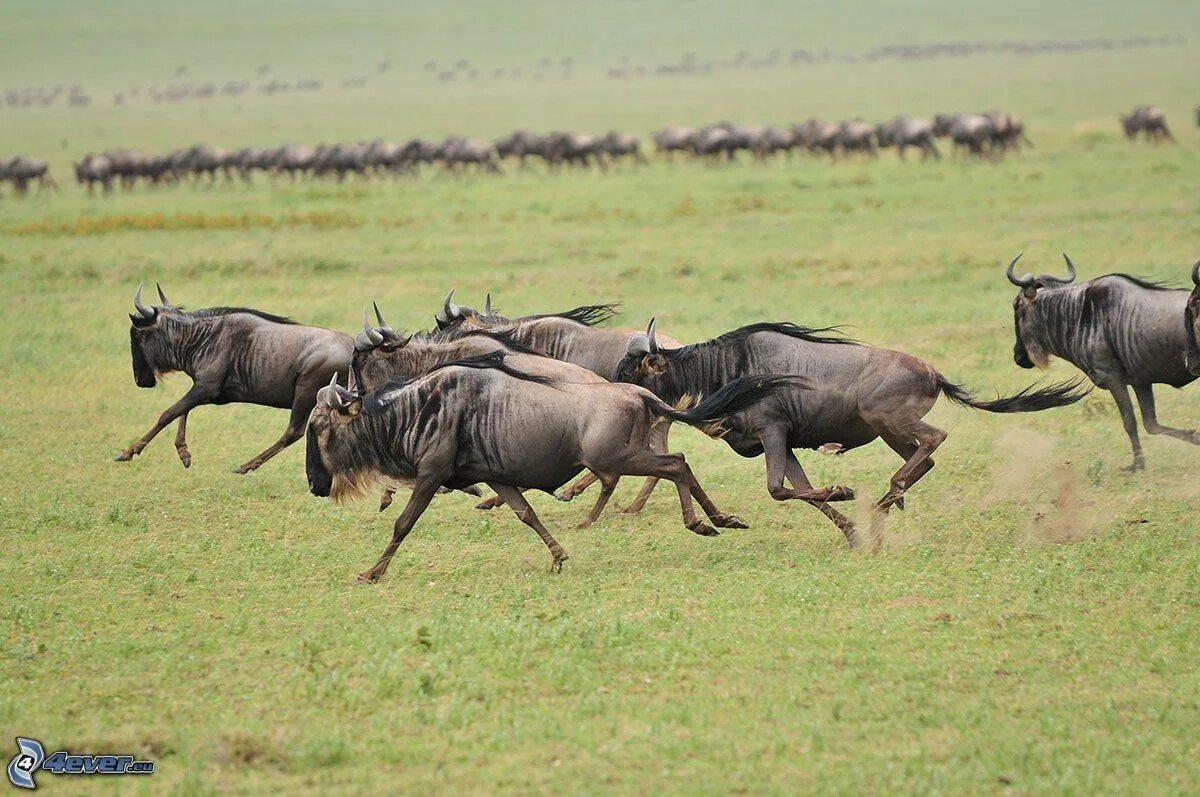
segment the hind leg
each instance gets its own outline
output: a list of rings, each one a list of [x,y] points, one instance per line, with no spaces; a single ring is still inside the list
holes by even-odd
[[[594,473],[588,472],[579,477],[574,483],[558,493],[555,497],[559,500],[565,502],[569,502],[582,493],[590,486],[597,481],[597,477]]]
[[[642,511],[649,497],[656,487],[659,480],[657,477],[648,477],[645,481],[635,500],[621,511],[626,514],[636,515]],[[669,422],[662,422],[651,431],[649,446],[652,451],[659,454],[667,454],[669,441],[668,439],[670,426]]]
[[[947,432],[919,420],[912,420],[898,428],[892,427],[880,431],[880,435],[889,446],[907,461],[893,476],[889,490],[875,505],[876,509],[885,513],[894,505],[902,506],[903,496],[907,489],[932,469],[934,464],[931,455],[947,437]]]
[[[1160,424],[1157,420],[1155,402],[1152,390],[1152,385],[1147,384],[1143,385],[1134,385],[1134,390],[1141,411],[1144,427],[1149,434],[1164,434],[1200,446],[1200,434],[1195,430],[1187,430],[1168,427]]]
[[[552,558],[551,570],[555,572],[561,572],[563,562],[569,559],[568,554],[543,525],[520,491],[510,486],[496,483],[487,484],[508,504],[521,522],[533,529],[550,551]]]
[[[676,485],[684,524],[690,531],[703,536],[714,536],[719,533],[697,516],[692,500],[693,491],[703,493],[682,454],[658,454],[644,448],[613,453],[604,457],[605,463],[588,463],[588,468],[594,472],[636,476],[652,476],[670,481]]]
[[[586,518],[578,524],[575,528],[587,529],[598,519],[614,491],[620,477],[608,474],[596,474],[601,484],[601,490],[596,502]]]

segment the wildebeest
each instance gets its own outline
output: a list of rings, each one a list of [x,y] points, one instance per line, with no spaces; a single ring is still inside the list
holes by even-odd
[[[188,311],[173,306],[159,288],[160,305],[148,307],[141,302],[141,285],[134,296],[135,312],[130,314],[130,338],[133,373],[138,387],[155,387],[159,376],[180,370],[192,378],[193,384],[186,394],[165,411],[147,434],[116,457],[116,461],[127,461],[138,455],[157,434],[178,417],[179,423],[175,445],[184,467],[190,466],[191,456],[186,444],[187,414],[198,405],[240,402],[292,410],[287,427],[280,440],[234,471],[242,474],[252,471],[301,437],[317,392],[336,373],[348,372],[354,340],[344,333],[295,323],[289,319],[249,308],[217,307]]]
[[[1164,110],[1153,106],[1141,105],[1134,108],[1129,115],[1117,115],[1126,135],[1130,140],[1135,139],[1138,133],[1143,133],[1147,140],[1160,141],[1164,139],[1174,141],[1166,122]]]
[[[792,149],[797,143],[796,136],[791,130],[775,127],[767,127],[762,129],[752,146],[752,152],[758,160],[764,160],[779,152],[786,152],[791,159]]]
[[[49,188],[58,189],[57,184],[50,175],[47,162],[43,159],[30,156],[19,155],[5,161],[0,159],[0,183],[6,180],[12,182],[16,192],[23,195],[27,193],[30,182],[37,181],[39,193]]]
[[[454,360],[500,353],[506,356],[505,362],[524,373],[554,379],[559,389],[572,392],[587,391],[594,385],[606,385],[606,391],[614,385],[594,372],[567,361],[548,357],[519,342],[508,329],[473,328],[404,335],[398,333],[387,325],[376,305],[375,311],[379,327],[370,327],[364,310],[363,330],[356,338],[352,369],[355,385],[363,392],[374,389],[395,376],[414,378],[426,373],[435,366]],[[712,505],[705,510],[716,526],[730,528],[748,528],[737,516],[722,513]],[[586,528],[597,519],[609,496],[603,492],[595,506],[579,527]],[[488,499],[478,505],[479,509],[491,509],[498,505],[495,499]],[[650,439],[652,446],[663,437],[656,428]],[[392,491],[388,490],[381,505],[381,511],[390,503]]]
[[[996,111],[992,111],[983,115],[991,122],[993,130],[993,144],[1001,150],[1006,151],[1018,151],[1022,143],[1032,146],[1032,142],[1026,134],[1023,121],[1018,117],[1012,114]]]
[[[1185,363],[1190,373],[1200,378],[1200,329],[1197,325],[1200,321],[1200,258],[1193,264],[1191,275],[1194,286],[1185,306],[1185,333],[1187,344]]]
[[[520,344],[546,355],[585,368],[609,381],[615,381],[616,371],[624,356],[628,338],[637,330],[598,327],[616,314],[615,305],[597,305],[585,306],[559,313],[535,315],[512,319],[493,313],[489,294],[482,313],[469,306],[454,304],[452,290],[445,299],[441,310],[434,319],[442,330],[480,328],[501,329]],[[644,484],[635,500],[622,511],[632,514],[640,513],[656,484],[656,479],[649,478]],[[568,501],[585,491],[596,479],[586,476],[558,494],[561,500]],[[669,423],[664,423],[658,429],[652,444],[658,452],[666,452],[669,439]],[[677,340],[663,335],[664,345],[682,346]]]
[[[687,151],[691,145],[691,140],[695,133],[693,128],[675,125],[667,125],[654,133],[652,137],[655,143],[656,150],[660,155],[665,154],[669,158],[673,157],[673,153],[677,151]]]
[[[96,183],[101,185],[105,194],[111,193],[112,187],[113,174],[110,161],[107,157],[89,153],[80,161],[73,164],[78,184],[87,186],[88,194],[93,194]]]
[[[548,161],[549,157],[549,136],[528,130],[517,130],[508,136],[496,141],[495,146],[498,157],[502,159],[513,157],[517,158],[521,169],[527,168],[527,157],[536,156]]]
[[[553,167],[564,163],[570,166],[589,167],[594,163],[602,172],[607,169],[603,137],[592,135],[593,134],[568,132],[554,132],[549,135],[546,143],[547,153],[547,160]]]
[[[643,164],[648,163],[641,151],[639,140],[635,135],[614,130],[610,130],[601,140],[600,146],[603,153],[615,162],[622,158]]]
[[[451,137],[444,142],[441,158],[447,169],[456,173],[472,164],[480,170],[496,174],[502,172],[497,162],[496,146],[490,141],[473,138]]]
[[[939,114],[934,118],[933,131],[936,136],[948,136],[956,150],[963,149],[974,155],[981,156],[991,154],[996,141],[996,129],[992,120],[981,114]]]
[[[934,466],[931,456],[948,434],[922,420],[941,394],[964,406],[1000,413],[1035,411],[1074,403],[1085,395],[1075,383],[1053,385],[1039,390],[1028,388],[1012,396],[982,402],[923,361],[906,353],[859,344],[829,329],[811,329],[788,323],[758,323],[745,326],[705,342],[679,348],[662,348],[653,333],[653,320],[646,333],[633,336],[615,378],[646,387],[669,404],[685,396],[709,395],[731,380],[755,372],[803,375],[807,389],[782,391],[756,406],[726,419],[724,440],[742,457],[766,456],[769,494],[776,500],[801,499],[821,511],[855,544],[857,531],[851,520],[827,504],[855,497],[852,489],[840,486],[814,489],[791,449],[807,447],[837,454],[880,438],[906,462],[892,477],[889,490],[874,505],[882,512],[902,503],[905,492]]]
[[[792,128],[798,142],[811,152],[824,152],[832,158],[836,158],[836,154],[839,144],[839,126],[825,121],[813,118]]]
[[[932,123],[929,119],[916,118],[900,115],[888,122],[877,125],[875,129],[876,140],[881,148],[895,147],[901,160],[905,160],[905,154],[908,147],[917,147],[921,152],[923,160],[931,156],[936,159],[940,159],[940,154],[936,146]]]
[[[1131,472],[1146,468],[1128,387],[1132,386],[1140,407],[1144,426],[1149,434],[1164,434],[1200,445],[1198,432],[1162,426],[1157,420],[1152,385],[1165,384],[1180,388],[1198,378],[1188,367],[1188,324],[1184,323],[1189,299],[1189,291],[1170,289],[1123,273],[1109,274],[1076,285],[1076,269],[1064,252],[1068,272],[1064,278],[1048,274],[1016,276],[1017,255],[1005,270],[1009,281],[1020,289],[1014,300],[1015,345],[1013,358],[1020,368],[1046,367],[1051,356],[1058,356],[1078,367],[1095,385],[1112,393],[1133,450],[1133,462],[1126,470]]]
[[[505,365],[503,353],[445,363],[416,379],[399,377],[360,399],[334,382],[321,390],[307,432],[307,470],[311,493],[341,499],[360,495],[375,481],[412,483],[411,498],[395,523],[391,541],[374,567],[358,576],[369,584],[382,578],[396,550],[442,485],[456,490],[484,482],[501,496],[522,522],[535,530],[551,552],[552,569],[559,571],[568,554],[547,531],[521,492],[530,488],[552,492],[585,468],[596,474],[608,496],[621,475],[641,475],[665,478],[676,484],[685,525],[699,535],[714,535],[717,531],[698,517],[691,501],[694,494],[705,509],[707,499],[682,455],[651,452],[647,442],[656,423],[666,418],[704,427],[758,402],[794,380],[767,374],[733,381],[688,412],[676,410],[643,389],[635,392],[603,382],[578,392],[564,389],[552,379],[526,374]]]
[[[860,152],[868,154],[873,158],[877,157],[877,153],[873,138],[873,130],[871,126],[860,120],[848,120],[840,123],[837,135],[837,144],[843,153]]]

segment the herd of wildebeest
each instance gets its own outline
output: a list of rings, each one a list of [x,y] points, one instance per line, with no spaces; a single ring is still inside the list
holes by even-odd
[[[124,149],[88,154],[73,164],[77,182],[92,193],[98,188],[108,194],[116,184],[126,189],[191,182],[211,186],[218,180],[251,182],[256,173],[290,178],[334,178],[415,175],[424,164],[456,175],[469,169],[500,174],[502,161],[514,159],[522,169],[539,159],[552,171],[567,167],[608,169],[613,163],[648,163],[638,136],[614,130],[604,134],[519,130],[497,140],[454,136],[438,141],[419,137],[405,142],[380,139],[312,146],[290,143],[271,148],[249,147],[235,150],[199,144],[160,155]],[[903,115],[874,125],[856,119],[836,123],[813,119],[789,127],[740,125],[724,121],[698,128],[668,125],[652,134],[654,150],[665,159],[688,155],[711,162],[734,161],[742,151],[761,163],[782,154],[804,151],[833,159],[857,155],[874,158],[880,149],[894,148],[903,160],[911,147],[923,158],[941,158],[936,140],[947,139],[955,151],[990,159],[1031,144],[1022,119],[1010,113],[995,112],[940,114],[928,119]],[[10,182],[17,194],[26,194],[33,184],[41,190],[58,188],[44,159],[28,156],[0,159],[0,184]],[[1140,134],[1151,140],[1173,140],[1162,108],[1142,105],[1119,117],[1125,135],[1133,140]],[[1200,126],[1200,107],[1196,108],[1196,122]]]
[[[184,310],[158,289],[158,304],[145,304],[139,285],[130,317],[131,366],[137,386],[152,388],[165,373],[184,372],[193,384],[118,461],[130,461],[161,431],[178,420],[175,447],[185,468],[193,461],[185,436],[189,412],[201,405],[243,402],[291,410],[283,437],[234,471],[245,475],[306,435],[306,472],[310,493],[342,501],[382,487],[381,512],[402,486],[412,490],[384,554],[359,580],[375,582],[436,494],[463,492],[482,498],[481,484],[495,493],[477,505],[482,510],[506,504],[547,544],[556,571],[568,557],[523,495],[537,489],[569,501],[598,480],[599,496],[580,528],[597,522],[622,475],[647,478],[627,513],[640,513],[660,478],[675,484],[685,528],[706,537],[748,524],[710,499],[682,454],[668,452],[668,427],[678,421],[720,438],[742,457],[765,456],[768,494],[777,501],[800,500],[820,511],[855,545],[860,531],[834,504],[856,497],[849,486],[813,487],[794,451],[798,448],[836,455],[880,439],[904,461],[872,509],[878,515],[903,508],[907,491],[934,467],[932,456],[948,434],[923,420],[940,396],[968,408],[1000,413],[1039,411],[1074,404],[1088,394],[1084,379],[1026,388],[1011,396],[982,401],[916,356],[852,340],[833,327],[811,328],[785,321],[754,323],[687,345],[659,330],[653,318],[645,330],[607,327],[617,308],[609,303],[510,319],[492,307],[490,293],[481,309],[455,303],[452,290],[438,309],[430,331],[407,333],[390,327],[377,305],[356,335],[300,324],[288,318],[238,306]],[[1130,472],[1146,467],[1128,388],[1133,387],[1145,430],[1200,445],[1200,432],[1159,424],[1152,390],[1157,383],[1181,387],[1200,377],[1200,260],[1192,266],[1193,291],[1176,289],[1119,272],[1078,283],[1075,266],[1065,254],[1066,275],[1017,273],[1018,254],[1006,268],[1007,279],[1014,287],[1015,364],[1023,368],[1044,367],[1054,355],[1073,363],[1093,385],[1112,393],[1134,452]]]

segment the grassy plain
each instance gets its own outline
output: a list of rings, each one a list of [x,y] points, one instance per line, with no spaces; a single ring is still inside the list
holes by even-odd
[[[626,53],[643,60],[826,46],[849,52],[891,42],[1195,35],[1200,11],[1183,3],[1060,5],[872,4],[849,19],[820,6],[603,3],[441,6],[397,12],[383,6],[126,4],[117,9],[67,2],[25,9],[0,33],[0,68],[11,84],[82,82],[98,97],[91,109],[0,109],[0,150],[43,154],[65,183],[69,156],[118,144],[163,150],[201,139],[227,145],[463,132],[491,135],[516,126],[635,129],[729,117],[759,122],[999,106],[1024,115],[1037,148],[1000,162],[796,162],[711,168],[693,163],[550,177],[538,172],[483,178],[157,190],[95,199],[66,184],[61,195],[0,200],[0,326],[6,394],[0,402],[0,602],[0,738],[27,735],[81,752],[133,751],[159,761],[151,781],[41,781],[60,790],[519,792],[1194,792],[1200,784],[1198,449],[1149,437],[1147,473],[1127,477],[1128,447],[1108,398],[1040,416],[994,417],[939,403],[930,419],[951,432],[933,471],[889,522],[879,554],[850,552],[816,511],[767,498],[763,468],[686,429],[674,437],[715,497],[747,518],[754,528],[703,540],[680,529],[675,501],[660,491],[640,518],[610,513],[589,532],[571,530],[585,504],[534,503],[573,558],[555,577],[540,542],[507,513],[480,514],[463,498],[439,497],[376,588],[352,583],[383,547],[391,524],[368,503],[338,507],[307,495],[300,445],[247,478],[228,472],[282,431],[284,413],[241,405],[197,410],[189,428],[194,465],[185,472],[165,434],[130,464],[110,460],[187,387],[182,376],[148,392],[131,382],[125,316],[136,283],[161,281],[177,303],[246,304],[349,330],[364,303],[376,298],[394,325],[424,329],[450,286],[471,302],[490,290],[503,309],[520,314],[618,298],[630,327],[657,313],[661,329],[694,341],[760,318],[849,325],[855,337],[915,353],[983,393],[1013,391],[1037,376],[1012,365],[1011,298],[1002,263],[1021,249],[1035,270],[1057,270],[1065,248],[1087,276],[1118,270],[1184,283],[1200,239],[1200,134],[1189,124],[1200,58],[1190,46],[1055,55],[743,70],[699,78],[605,78]],[[190,80],[253,79],[260,63],[283,75],[370,76],[365,87],[306,95],[112,108],[111,94],[132,83],[166,85],[181,64]],[[801,456],[813,479],[879,495],[899,461],[877,443],[842,457]],[[575,58],[571,78],[437,83],[422,68],[428,60],[528,66],[543,56]],[[1130,145],[1118,136],[1115,113],[1140,101],[1166,106],[1179,146]],[[1193,390],[1160,392],[1160,417],[1183,427],[1200,423]]]

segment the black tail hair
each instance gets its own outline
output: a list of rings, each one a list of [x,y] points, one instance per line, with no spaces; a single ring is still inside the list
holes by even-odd
[[[707,424],[718,421],[748,408],[784,388],[805,388],[809,385],[806,379],[797,375],[765,374],[740,377],[726,384],[690,410],[679,410],[655,397],[647,396],[643,398],[653,414],[692,425]]]
[[[991,401],[981,401],[972,396],[964,387],[950,382],[940,375],[938,385],[942,393],[951,400],[963,406],[995,413],[1031,412],[1070,405],[1079,401],[1092,392],[1090,388],[1082,390],[1083,380],[1077,379],[1067,382],[1054,383],[1038,390],[1036,383],[1011,396],[998,398]]]
[[[588,326],[595,326],[607,322],[620,313],[620,302],[611,302],[602,304],[582,306],[561,312],[537,315],[518,320],[523,321],[545,318],[564,318]]]
[[[430,369],[427,374],[451,367],[463,367],[479,369],[491,369],[498,370],[512,377],[545,385],[553,384],[554,380],[548,377],[535,375],[511,368],[504,361],[508,353],[500,351],[451,361],[437,365]]]

